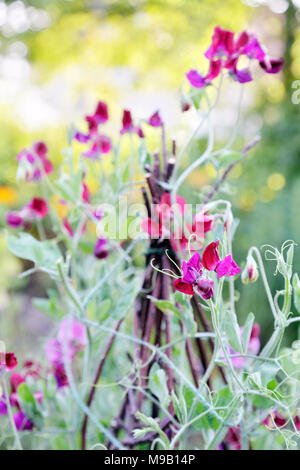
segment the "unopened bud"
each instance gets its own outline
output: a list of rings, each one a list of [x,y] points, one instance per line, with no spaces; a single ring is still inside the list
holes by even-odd
[[[247,259],[246,265],[242,273],[242,281],[244,284],[253,283],[258,279],[259,274],[257,264],[255,260],[251,254],[248,254]]]

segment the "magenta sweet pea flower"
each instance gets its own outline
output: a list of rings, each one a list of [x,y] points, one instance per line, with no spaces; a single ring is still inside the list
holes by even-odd
[[[125,109],[123,112],[122,123],[122,128],[120,132],[121,134],[122,135],[126,133],[136,133],[140,138],[144,138],[144,134],[141,128],[141,127],[136,126],[134,125],[131,113],[129,110]]]
[[[229,254],[222,260],[218,263],[215,269],[216,269],[217,274],[218,278],[220,278],[226,276],[234,276],[240,273],[241,271],[239,267],[235,262],[230,254]]]
[[[0,415],[7,415],[7,407],[5,395],[2,395],[0,398]]]
[[[16,392],[20,384],[25,382],[25,379],[21,374],[17,373],[13,373],[12,375],[11,373],[10,381],[12,392]]]
[[[24,149],[17,155],[17,159],[22,169],[19,170],[19,174],[23,175],[27,181],[39,180],[43,177],[43,173],[47,175],[53,171],[53,166],[51,162],[47,157],[48,148],[44,142],[35,142],[30,150]]]
[[[197,70],[193,69],[186,74],[187,79],[194,88],[198,88],[199,89],[204,87],[207,83],[205,77],[200,74]]]
[[[79,142],[85,144],[90,143],[90,148],[81,154],[84,156],[91,159],[99,158],[100,154],[105,154],[111,151],[111,141],[109,137],[99,132],[99,126],[107,122],[108,118],[108,109],[106,103],[99,101],[96,108],[94,115],[88,115],[85,117],[88,127],[88,132],[87,134],[77,131],[73,137]]]
[[[163,123],[159,113],[157,110],[153,115],[151,115],[148,121],[148,124],[153,127],[161,127]]]
[[[27,417],[23,411],[18,411],[13,417],[16,427],[18,431],[25,431],[25,430],[29,431],[33,430],[34,425],[33,424]]]
[[[107,246],[107,242],[106,238],[102,237],[100,237],[97,241],[94,247],[93,253],[94,255],[97,259],[105,259],[109,254]]]
[[[205,55],[208,59],[212,59],[216,56],[221,57],[224,55],[231,55],[234,50],[234,33],[230,31],[220,28],[222,27],[216,26],[212,38],[212,43],[208,50],[206,51]]]
[[[34,197],[28,205],[28,208],[32,217],[36,217],[40,219],[46,217],[48,214],[48,207],[47,203],[44,199],[40,198]]]
[[[251,75],[249,71],[249,69],[245,68],[246,69],[239,70],[235,69],[233,72],[233,77],[240,83],[245,83],[249,82],[253,80]]]
[[[284,63],[284,59],[270,59],[266,58],[262,61],[260,61],[260,65],[261,67],[266,73],[275,74],[280,72],[282,68]]]
[[[182,263],[182,269],[183,273],[182,280],[185,283],[194,285],[202,274],[202,267],[200,259],[200,255],[197,251],[190,259],[188,262],[184,261],[183,259]]]
[[[174,289],[189,295],[194,295],[194,287],[197,287],[198,291],[204,300],[210,299],[213,295],[214,284],[213,281],[203,276],[203,267],[200,260],[200,255],[197,251],[190,259],[188,262],[182,260],[182,276],[180,279],[176,279],[174,283]]]
[[[23,225],[24,221],[23,217],[17,212],[8,212],[6,216],[6,223],[12,227],[13,228],[17,228]]]
[[[87,185],[83,180],[82,185],[82,191],[81,196],[83,201],[87,203],[90,203],[90,192],[88,187]]]
[[[202,88],[218,77],[223,69],[227,69],[235,80],[242,84],[252,81],[252,77],[249,68],[241,69],[237,68],[240,56],[245,56],[252,60],[257,60],[265,72],[270,73],[277,73],[281,70],[283,63],[283,59],[269,59],[259,41],[253,34],[249,34],[245,31],[239,34],[235,40],[234,33],[217,26],[214,30],[212,38],[212,43],[204,55],[210,62],[208,74],[204,76],[194,69],[189,71],[186,76],[193,87],[198,88]]]
[[[211,81],[219,75],[221,71],[222,67],[222,60],[220,59],[216,59],[218,60],[212,60],[210,63],[209,71],[206,77],[205,76],[206,81]]]
[[[97,105],[96,110],[93,117],[95,118],[99,125],[100,123],[102,124],[108,121],[109,118],[108,113],[108,108],[106,103],[101,101],[99,101]]]

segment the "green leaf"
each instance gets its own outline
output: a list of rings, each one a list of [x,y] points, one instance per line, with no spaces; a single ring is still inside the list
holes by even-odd
[[[7,245],[9,250],[15,255],[20,258],[30,260],[36,265],[41,268],[50,269],[56,269],[56,264],[57,260],[61,257],[61,253],[55,243],[50,240],[44,241],[39,241],[31,235],[27,233],[22,232],[17,235],[7,235]]]
[[[149,379],[149,386],[151,391],[159,400],[162,406],[166,408],[169,404],[170,400],[167,384],[167,379],[165,371],[156,364],[154,364],[150,370]]]
[[[251,333],[254,321],[255,318],[253,313],[249,313],[249,314],[246,320],[241,336],[241,341],[244,354],[245,353],[247,353],[249,343],[251,335]]]
[[[224,315],[223,322],[223,327],[231,347],[235,352],[238,352],[243,353],[243,346],[242,348],[240,329],[237,320],[237,318],[234,312],[230,310],[227,310]]]
[[[47,315],[52,318],[58,320],[62,318],[64,314],[64,313],[61,309],[57,307],[57,303],[54,299],[42,298],[37,298],[37,297],[32,299],[32,303],[37,310],[39,310]]]

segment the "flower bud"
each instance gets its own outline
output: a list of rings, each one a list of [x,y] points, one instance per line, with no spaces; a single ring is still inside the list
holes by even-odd
[[[258,279],[259,274],[257,264],[252,255],[248,253],[246,265],[242,273],[242,281],[244,284],[253,283]]]

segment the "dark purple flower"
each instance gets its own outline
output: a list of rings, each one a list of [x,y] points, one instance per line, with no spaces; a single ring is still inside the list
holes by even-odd
[[[103,259],[107,257],[109,253],[108,254],[107,242],[106,238],[102,237],[100,237],[97,241],[94,247],[93,253],[95,257],[99,259]]]

